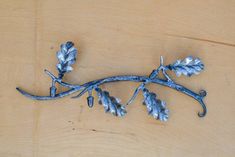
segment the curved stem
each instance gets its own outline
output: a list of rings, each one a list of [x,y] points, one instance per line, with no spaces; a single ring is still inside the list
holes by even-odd
[[[31,94],[23,90],[18,87],[15,89],[17,90],[23,95],[31,99],[38,100],[51,100],[61,98],[72,94],[78,91],[78,90],[74,88],[72,89],[67,90],[67,91],[56,94],[54,97],[48,96],[40,96]]]
[[[87,92],[89,90],[99,86],[106,83],[122,81],[142,82],[148,82],[156,84],[158,84],[174,89],[191,97],[198,101],[201,105],[203,109],[203,112],[199,112],[198,115],[201,117],[205,116],[207,112],[207,110],[203,100],[204,97],[190,90],[183,86],[176,83],[158,78],[156,78],[150,79],[150,78],[146,76],[127,75],[123,75],[121,76],[114,76],[96,80],[88,82],[82,85],[73,85],[65,83],[59,82],[58,83],[65,85],[70,88],[69,90],[55,95],[55,97],[45,96],[38,96],[30,94],[19,88],[16,88],[20,93],[32,99],[41,100],[50,100],[59,98],[67,96],[83,89],[83,93]]]

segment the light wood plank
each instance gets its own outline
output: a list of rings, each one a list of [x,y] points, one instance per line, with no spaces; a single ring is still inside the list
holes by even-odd
[[[193,156],[235,156],[235,108],[234,104],[235,86],[235,52],[235,33],[234,28],[235,22],[235,1],[231,0],[222,1],[184,0],[173,1],[165,0],[124,0],[102,0],[98,1],[90,0],[67,0],[19,0],[0,0],[0,67],[1,73],[0,108],[0,157],[51,157],[112,156]],[[15,91],[15,87],[19,86],[33,93],[44,95],[48,93],[50,80],[42,71],[46,68],[56,74],[56,62],[55,53],[59,48],[59,44],[68,40],[74,41],[79,50],[78,61],[75,65],[75,70],[66,76],[66,80],[72,83],[81,83],[107,76],[123,74],[131,74],[148,75],[153,69],[159,65],[159,56],[164,55],[166,64],[172,62],[180,57],[194,55],[203,59],[207,70],[200,75],[189,78],[174,78],[180,83],[196,91],[204,88],[209,92],[206,101],[208,108],[208,114],[204,119],[199,119],[196,114],[201,108],[194,100],[167,88],[153,85],[148,86],[152,90],[157,92],[160,98],[166,101],[170,109],[170,120],[166,123],[159,122],[147,115],[145,107],[141,105],[142,97],[138,96],[133,105],[129,106],[127,116],[123,118],[117,118],[103,112],[103,108],[96,103],[93,109],[89,109],[86,104],[86,98],[76,99],[65,98],[54,101],[35,101],[27,99]],[[102,86],[125,102],[131,95],[137,84],[133,83],[116,83]]]

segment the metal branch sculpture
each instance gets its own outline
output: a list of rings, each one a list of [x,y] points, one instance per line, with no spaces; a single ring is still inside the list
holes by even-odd
[[[158,99],[157,95],[146,88],[146,85],[152,83],[162,85],[174,89],[191,97],[198,101],[202,107],[203,111],[198,113],[198,117],[203,117],[207,114],[207,110],[203,100],[206,95],[206,91],[202,90],[198,93],[194,92],[187,88],[173,81],[167,73],[168,70],[173,71],[178,77],[182,74],[189,77],[193,75],[198,74],[204,69],[204,65],[199,58],[187,57],[183,60],[177,60],[175,63],[164,66],[163,61],[163,56],[160,60],[160,65],[157,69],[153,70],[149,76],[125,75],[121,76],[116,76],[108,77],[92,81],[86,83],[81,85],[77,84],[70,84],[62,81],[63,76],[67,73],[72,71],[74,69],[70,66],[75,63],[77,54],[77,50],[72,42],[67,42],[61,45],[61,49],[57,53],[57,57],[59,62],[57,65],[58,77],[54,76],[52,73],[45,69],[45,73],[49,75],[52,80],[52,84],[50,88],[50,96],[39,96],[33,95],[19,88],[16,88],[20,93],[29,98],[37,100],[50,100],[64,97],[79,91],[81,92],[78,95],[71,98],[80,98],[83,94],[88,93],[87,102],[89,107],[93,107],[94,102],[94,98],[92,95],[92,91],[95,91],[97,93],[99,104],[102,104],[104,106],[105,112],[109,112],[116,116],[123,116],[127,113],[126,106],[130,104],[136,97],[141,90],[144,99],[143,104],[146,105],[148,114],[161,121],[167,121],[169,116],[169,111],[166,107],[166,103]],[[104,91],[99,87],[103,84],[118,81],[126,81],[139,82],[141,83],[136,89],[133,95],[129,101],[124,105],[120,104],[120,100],[110,95],[108,91]],[[57,89],[55,86],[56,82],[60,85],[68,88],[68,90],[64,92],[57,93]],[[160,78],[158,74],[162,72],[164,79]]]

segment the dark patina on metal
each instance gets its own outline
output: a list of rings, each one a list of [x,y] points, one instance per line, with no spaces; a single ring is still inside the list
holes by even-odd
[[[182,60],[178,60],[172,64],[166,65],[163,64],[163,57],[161,57],[160,62],[160,66],[152,71],[152,73],[148,76],[127,75],[115,76],[108,77],[88,82],[81,85],[77,84],[71,84],[62,81],[64,75],[69,72],[73,71],[72,64],[75,63],[77,55],[77,50],[74,46],[73,42],[69,41],[61,45],[61,49],[57,53],[58,62],[57,67],[58,73],[58,77],[57,77],[47,70],[44,72],[52,78],[52,84],[50,88],[50,92],[49,96],[39,96],[31,94],[17,87],[16,89],[22,94],[27,97],[32,99],[39,100],[50,100],[64,97],[74,93],[80,91],[80,93],[72,98],[80,98],[83,94],[88,93],[87,101],[88,107],[93,107],[94,102],[94,98],[91,91],[95,91],[97,93],[98,99],[99,104],[103,105],[105,112],[109,112],[116,116],[123,116],[127,113],[126,109],[127,105],[131,104],[138,94],[141,91],[144,99],[142,103],[146,106],[148,114],[161,121],[167,121],[169,116],[169,111],[166,107],[166,103],[158,98],[158,96],[154,93],[149,91],[146,86],[151,83],[162,85],[176,90],[189,96],[195,99],[202,107],[203,111],[198,113],[198,117],[203,117],[207,114],[207,109],[205,104],[203,100],[206,95],[206,91],[202,90],[197,93],[173,81],[167,73],[167,71],[173,71],[177,76],[184,75],[189,77],[193,75],[198,74],[204,69],[204,65],[199,58],[195,58],[191,56],[189,56]],[[100,86],[103,84],[113,82],[117,82],[120,81],[126,81],[139,82],[141,83],[135,90],[133,95],[130,99],[125,105],[121,104],[120,100],[110,95],[108,91],[103,91]],[[68,88],[68,90],[63,92],[57,93],[56,82],[60,85]],[[163,74],[164,78],[159,78],[159,73]]]

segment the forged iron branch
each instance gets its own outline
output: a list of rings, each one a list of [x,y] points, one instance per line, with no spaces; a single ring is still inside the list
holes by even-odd
[[[192,56],[187,57],[183,60],[178,60],[174,63],[166,66],[163,65],[163,57],[160,58],[160,66],[156,69],[148,76],[127,75],[113,76],[100,79],[88,82],[81,85],[77,84],[71,84],[62,81],[62,77],[63,77],[65,73],[72,71],[71,65],[75,63],[77,51],[72,42],[68,42],[61,45],[61,50],[57,52],[57,57],[59,61],[57,68],[59,72],[58,77],[57,77],[47,70],[44,70],[46,74],[51,77],[52,81],[52,85],[50,88],[50,95],[46,96],[39,96],[31,94],[17,87],[16,89],[22,94],[27,97],[32,99],[39,100],[51,100],[61,98],[72,94],[81,91],[78,95],[71,98],[78,98],[84,94],[88,92],[87,102],[88,100],[88,106],[92,107],[94,102],[94,98],[92,95],[92,91],[95,90],[98,96],[100,104],[104,106],[106,112],[109,112],[116,116],[123,116],[127,113],[125,107],[132,102],[136,97],[139,92],[142,91],[144,98],[144,104],[146,105],[148,113],[156,119],[158,119],[165,122],[168,118],[168,109],[166,109],[165,102],[158,99],[156,94],[151,92],[146,89],[146,85],[152,83],[157,84],[168,87],[174,89],[191,97],[198,101],[202,107],[203,111],[198,113],[199,117],[203,117],[207,114],[207,109],[205,104],[203,100],[206,95],[206,91],[202,90],[197,93],[181,85],[174,82],[167,73],[166,70],[171,70],[175,72],[177,76],[183,75],[190,76],[194,74],[197,74],[204,69],[204,65],[202,63],[200,59],[191,57]],[[137,82],[141,83],[136,89],[132,97],[128,102],[127,105],[121,105],[119,100],[109,95],[109,92],[101,90],[100,87],[103,84],[114,82],[118,82],[121,81],[126,81]],[[56,93],[56,89],[55,85],[56,83],[69,89],[68,90],[60,93]],[[159,77],[159,72],[163,72],[164,79]]]

